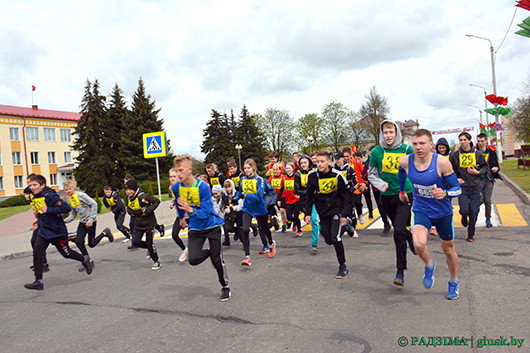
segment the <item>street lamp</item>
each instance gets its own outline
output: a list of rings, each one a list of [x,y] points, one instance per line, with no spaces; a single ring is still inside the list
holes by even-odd
[[[239,158],[239,169],[241,169],[241,153],[242,145],[238,144],[236,144],[235,148],[237,149]]]
[[[489,41],[490,45],[491,59],[492,75],[493,93],[496,97],[497,96],[496,85],[496,81],[494,59],[494,48],[492,43],[491,40],[490,40],[486,38],[473,35],[466,34],[466,36],[480,39]],[[502,158],[502,145],[499,131],[496,132],[497,148],[497,155],[499,163],[502,163],[503,159]],[[496,123],[499,123],[499,116],[495,114],[495,119]]]
[[[487,95],[486,89],[482,86],[473,84],[469,84],[469,86],[471,86],[481,88],[483,89],[485,96],[486,97]],[[489,124],[489,119],[488,115],[489,115],[486,111],[486,124]],[[487,109],[488,108],[487,103],[488,102],[486,98],[485,98],[485,109]],[[489,144],[489,141],[488,142]]]
[[[477,108],[479,110],[480,118],[480,122],[482,125],[482,110],[477,106],[473,105],[469,105],[469,106]]]
[[[315,139],[311,136],[308,136],[307,139],[309,143],[310,149],[310,155],[312,152],[312,144],[314,140]]]

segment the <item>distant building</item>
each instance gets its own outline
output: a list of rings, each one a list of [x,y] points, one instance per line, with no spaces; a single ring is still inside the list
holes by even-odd
[[[72,134],[81,116],[80,113],[39,109],[35,104],[32,108],[19,107],[4,105],[0,105],[0,196],[11,196],[21,194],[26,186],[27,176],[32,173],[41,174],[46,177],[48,186],[58,191],[64,180],[73,179],[72,172],[75,166],[74,158],[79,154],[71,149],[73,138]]]
[[[408,120],[404,122],[396,121],[396,125],[400,128],[403,139],[403,142],[407,144],[412,144],[412,136],[417,129],[419,128],[419,124],[417,120],[415,121],[408,119],[410,120]]]

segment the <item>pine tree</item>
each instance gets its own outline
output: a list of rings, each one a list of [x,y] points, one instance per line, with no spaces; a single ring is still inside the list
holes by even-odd
[[[123,183],[124,169],[124,164],[119,157],[119,153],[121,142],[121,135],[124,129],[124,121],[129,113],[123,92],[116,83],[110,96],[109,95],[110,101],[108,111],[108,117],[112,124],[112,129],[111,134],[113,137],[112,146],[111,146],[114,152],[115,170],[112,180],[108,180],[108,185],[115,187],[121,186]]]
[[[106,107],[106,97],[100,94],[99,89],[99,81],[96,79],[93,86],[88,79],[85,88],[85,93],[82,101],[81,110],[82,115],[75,129],[77,136],[71,148],[80,153],[76,159],[80,164],[74,169],[74,174],[78,187],[88,192],[92,192],[100,188],[102,184],[106,184],[113,178],[115,170],[115,155],[112,145],[113,138],[112,133],[112,123],[108,118]]]
[[[257,126],[257,122],[253,119],[245,105],[243,105],[239,116],[239,120],[234,135],[235,142],[242,145],[241,155],[242,165],[246,159],[251,158],[255,160],[259,169],[261,169],[264,164],[264,156],[267,155],[267,150],[263,147],[265,143],[265,139]],[[235,154],[236,161],[238,156]]]
[[[206,154],[205,161],[206,164],[211,163],[217,164],[220,172],[227,172],[226,159],[233,157],[236,153],[235,146],[232,142],[231,132],[228,125],[228,119],[226,115],[222,115],[212,108],[212,117],[203,131],[203,135],[204,139],[201,145],[201,152]]]
[[[151,96],[146,93],[143,81],[140,77],[138,83],[138,87],[136,91],[133,95],[132,108],[123,121],[124,128],[121,134],[120,149],[119,157],[125,168],[124,172],[133,175],[137,180],[142,181],[157,180],[155,158],[144,158],[143,151],[143,134],[154,132],[163,131],[163,119],[158,118],[161,109],[155,109],[155,101],[151,101]],[[168,152],[168,156],[159,158],[160,173],[163,174],[171,168],[173,157]],[[167,140],[166,150],[170,151],[169,140]]]

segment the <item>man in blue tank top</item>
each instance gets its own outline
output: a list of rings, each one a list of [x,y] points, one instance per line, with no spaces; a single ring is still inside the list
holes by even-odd
[[[435,262],[431,258],[426,244],[429,232],[432,226],[436,226],[441,242],[442,249],[446,257],[450,273],[449,288],[446,299],[457,299],[459,295],[458,286],[458,256],[454,247],[454,237],[453,210],[450,198],[458,196],[461,192],[460,186],[451,164],[446,158],[437,158],[440,156],[432,152],[433,146],[432,135],[428,130],[419,129],[412,135],[412,146],[415,153],[401,157],[399,170],[400,198],[401,202],[408,202],[408,196],[405,192],[405,183],[407,175],[413,186],[414,199],[412,208],[413,216],[412,229],[414,245],[418,255],[426,265],[423,280],[424,286],[429,289],[433,287],[434,281]]]

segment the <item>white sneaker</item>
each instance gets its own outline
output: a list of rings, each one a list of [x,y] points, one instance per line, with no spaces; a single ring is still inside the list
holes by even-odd
[[[125,238],[122,242],[122,243],[126,243],[130,241],[130,239],[129,238]]]
[[[188,250],[186,249],[184,250],[183,250],[179,258],[179,262],[182,262],[186,261],[186,260],[188,256]]]
[[[147,250],[146,259],[148,260],[152,259],[151,258],[149,251],[150,250]]]
[[[357,234],[356,230],[354,230],[353,237],[354,238],[358,238],[358,232]]]
[[[363,215],[360,215],[359,218],[359,222],[361,225],[365,223],[365,220]]]
[[[159,261],[158,261],[154,263],[152,267],[153,272],[154,271],[157,270],[161,268],[161,265]]]

